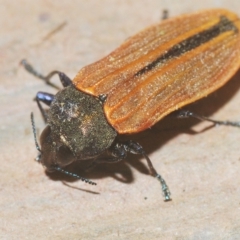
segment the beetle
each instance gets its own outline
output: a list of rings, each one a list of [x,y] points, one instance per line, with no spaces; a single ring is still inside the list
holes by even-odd
[[[62,72],[54,71],[45,77],[36,71],[23,59],[22,64],[26,70],[51,85],[50,78],[57,73],[64,88],[55,95],[44,92],[37,92],[36,99],[38,106],[47,124],[40,137],[40,147],[37,142],[35,126],[32,114],[32,122],[36,145],[39,152],[38,159],[48,171],[60,171],[89,183],[96,184],[90,180],[66,171],[64,167],[78,160],[89,160],[93,164],[104,162],[118,162],[126,158],[128,153],[141,154],[147,161],[151,175],[155,177],[160,181],[165,201],[170,200],[170,191],[164,179],[157,173],[145,151],[139,143],[132,141],[120,142],[117,137],[122,134],[133,134],[146,130],[170,113],[186,105],[206,96],[222,86],[236,73],[240,65],[240,21],[237,15],[227,10],[221,9],[210,9],[165,20],[142,31],[134,36],[129,38],[118,48],[103,59],[81,69],[72,81]],[[219,124],[239,126],[239,123],[216,121],[186,111],[181,114],[182,118],[191,116]],[[41,104],[42,102],[50,107],[46,113]]]

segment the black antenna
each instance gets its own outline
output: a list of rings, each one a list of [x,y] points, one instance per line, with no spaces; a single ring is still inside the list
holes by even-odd
[[[51,167],[51,169],[53,169],[57,171],[61,172],[72,177],[77,178],[75,179],[80,179],[80,180],[92,185],[96,185],[98,184],[86,178],[82,177],[78,175],[67,171],[61,168],[62,167],[54,166],[56,167]]]
[[[35,145],[37,150],[41,153],[42,152],[40,147],[37,141],[36,130],[34,119],[33,112],[31,112],[31,118],[32,128],[34,136]]]

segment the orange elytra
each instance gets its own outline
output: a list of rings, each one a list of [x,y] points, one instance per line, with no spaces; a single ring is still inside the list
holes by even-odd
[[[101,60],[85,67],[79,71],[73,82],[77,89],[95,96],[102,94],[107,94],[104,110],[108,122],[121,134],[140,132],[152,126],[161,119],[173,111],[206,96],[226,83],[236,73],[240,65],[240,21],[237,15],[227,10],[221,9],[211,9],[192,14],[184,15],[163,21],[144,30],[132,37],[127,39],[120,47]]]

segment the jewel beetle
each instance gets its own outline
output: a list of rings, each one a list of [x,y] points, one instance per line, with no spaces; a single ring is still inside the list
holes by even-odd
[[[35,127],[32,114],[32,122],[36,146],[39,152],[38,159],[48,171],[60,171],[94,185],[94,182],[64,170],[63,168],[78,160],[89,160],[92,165],[103,162],[116,162],[126,159],[128,153],[141,154],[147,161],[151,175],[157,178],[161,184],[164,197],[166,201],[170,200],[170,192],[164,179],[158,174],[141,145],[134,141],[120,142],[117,137],[121,134],[131,134],[143,131],[151,127],[168,114],[186,105],[206,96],[222,86],[236,73],[240,65],[240,20],[236,14],[224,9],[210,9],[165,20],[142,31],[134,36],[129,38],[118,48],[103,59],[81,69],[72,81],[63,72],[53,71],[49,75],[44,76],[35,71],[24,59],[21,64],[31,73],[51,85],[50,78],[57,73],[64,88],[55,95],[39,91],[36,96],[37,103],[47,124],[40,137],[40,147],[37,142]],[[215,121],[207,119],[216,123],[235,126],[240,124],[238,123]],[[191,116],[204,119],[190,112],[186,112],[181,116]],[[45,111],[40,103],[48,104],[49,110]]]

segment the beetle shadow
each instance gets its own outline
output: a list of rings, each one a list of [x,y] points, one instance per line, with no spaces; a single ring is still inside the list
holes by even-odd
[[[69,172],[77,174],[82,177],[89,179],[92,181],[96,181],[97,185],[99,180],[107,177],[110,177],[118,181],[125,183],[130,183],[134,180],[132,172],[129,166],[128,161],[123,161],[111,164],[112,163],[105,163],[97,164],[94,168],[89,171],[86,171],[88,168],[89,163],[90,165],[90,161],[77,161],[64,168],[66,170]],[[45,171],[46,174],[51,180],[56,181],[62,181],[64,185],[71,187],[68,183],[79,181],[79,179],[74,178],[65,174],[58,172],[51,172]],[[86,190],[87,189],[72,187],[74,188],[83,191],[88,192],[94,194],[98,194],[97,192]],[[84,187],[88,185],[84,183]]]
[[[169,141],[181,133],[194,134],[198,134],[207,131],[216,125],[210,123],[208,127],[199,132],[195,132],[190,128],[202,121],[200,120],[192,118],[182,119],[177,118],[177,113],[173,113],[160,121],[150,129],[140,133],[132,135],[121,136],[121,139],[126,140],[133,140],[139,143],[144,149],[147,154],[150,154],[159,149]],[[146,162],[142,158],[142,156],[138,155],[128,154],[127,159],[114,164],[104,163],[99,164],[89,172],[84,171],[89,164],[89,161],[77,161],[66,168],[66,170],[80,175],[81,176],[97,182],[101,179],[108,177],[111,177],[116,180],[128,184],[134,181],[133,173],[131,167],[136,169],[143,174],[150,175]],[[203,116],[210,116],[223,107],[236,94],[240,87],[240,69],[231,80],[221,88],[207,97],[185,107],[183,108]],[[76,181],[80,181],[64,174],[56,172],[54,173],[47,173],[48,177],[56,181],[61,181],[65,182],[64,184],[70,187],[67,183],[75,182]],[[96,192],[92,192],[81,188],[77,188],[78,190],[85,191],[90,193],[97,194]],[[221,120],[233,120],[230,116],[226,116],[226,119],[218,119]]]
[[[93,191],[86,189],[81,188],[73,186],[72,186],[66,182],[64,181],[62,181],[63,185],[64,185],[70,188],[78,190],[92,194],[93,194],[97,195],[101,193],[94,191]]]

